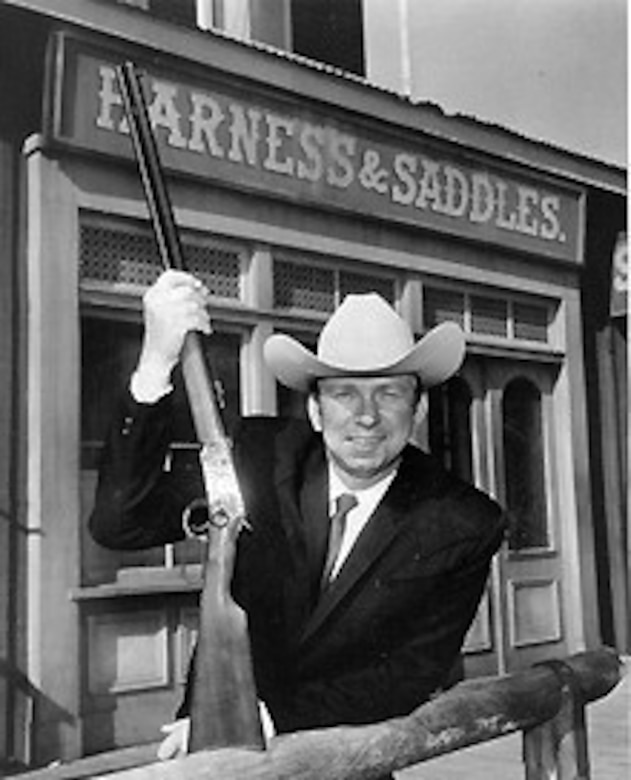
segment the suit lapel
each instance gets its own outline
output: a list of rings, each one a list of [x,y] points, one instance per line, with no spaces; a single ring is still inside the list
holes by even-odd
[[[348,593],[355,584],[373,564],[378,561],[398,534],[400,525],[392,511],[382,501],[362,531],[348,557],[334,580],[320,598],[305,627],[302,637],[303,642],[318,630]]]
[[[303,520],[306,546],[307,571],[312,599],[316,597],[320,575],[324,562],[328,538],[329,525],[328,488],[328,473],[324,459],[309,469],[309,475],[304,484],[300,496],[300,509]]]
[[[277,438],[275,450],[274,482],[279,502],[280,519],[294,555],[303,563],[306,556],[306,537],[304,520],[302,514],[302,504],[301,493],[305,482],[306,464],[314,464],[310,467],[318,473],[318,461],[325,462],[321,443],[314,435],[312,429],[292,423]]]
[[[430,462],[424,454],[409,448],[405,452],[404,457],[396,477],[361,533],[338,575],[321,597],[305,626],[301,639],[304,643],[322,627],[358,581],[385,556],[406,525],[405,521],[411,507],[415,508],[414,516],[418,518],[418,510],[422,503],[435,494],[438,484],[427,467]]]
[[[323,558],[326,545],[328,526],[328,495],[326,461],[321,441],[312,431],[298,443],[291,430],[286,436],[281,435],[277,443],[274,477],[279,503],[280,519],[289,541],[293,567],[293,576],[286,581],[285,603],[288,625],[296,627],[305,623],[312,608],[315,596],[314,586]]]

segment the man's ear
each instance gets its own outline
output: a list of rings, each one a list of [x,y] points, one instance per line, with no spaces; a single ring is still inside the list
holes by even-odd
[[[310,393],[307,399],[307,413],[313,429],[317,432],[322,432],[322,427],[321,414],[319,401],[313,393]]]
[[[427,415],[429,410],[428,393],[424,390],[420,395],[419,399],[416,406],[414,418],[415,424],[418,425],[422,423]]]

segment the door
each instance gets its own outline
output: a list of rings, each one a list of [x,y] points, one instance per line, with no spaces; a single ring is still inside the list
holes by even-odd
[[[563,553],[560,533],[562,498],[559,482],[556,478],[556,451],[553,422],[556,365],[470,355],[459,375],[442,387],[431,392],[428,425],[428,445],[449,467],[495,497],[507,512],[509,523],[507,539],[494,561],[486,592],[465,644],[465,664],[468,677],[509,672],[547,658],[562,656],[565,650],[562,574]]]
[[[557,476],[557,446],[554,435],[554,387],[556,368],[551,366],[493,361],[484,366],[491,439],[490,453],[494,455],[490,464],[491,488],[508,513],[509,531],[506,546],[499,558],[499,588],[504,670],[510,672],[547,658],[561,656],[565,651],[563,592],[562,584],[564,551],[561,546],[561,533],[563,497],[561,484]]]

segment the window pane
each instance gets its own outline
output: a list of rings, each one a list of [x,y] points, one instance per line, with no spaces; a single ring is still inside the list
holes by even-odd
[[[137,323],[86,317],[81,322],[81,398],[82,468],[96,468],[97,459],[109,425],[113,417],[116,403],[137,362],[141,340],[141,326]]]
[[[82,218],[80,229],[80,273],[82,281],[99,282],[109,282],[123,285],[148,286],[157,279],[162,269],[155,238],[147,225],[130,222],[110,224],[86,218]],[[239,301],[241,295],[241,257],[239,249],[200,234],[184,234],[181,239],[187,269],[203,281],[213,296]]]
[[[393,305],[395,299],[394,280],[390,278],[369,275],[345,271],[341,271],[339,275],[339,297],[341,302],[349,294],[363,294],[375,292],[382,296],[387,302]]]
[[[454,378],[447,383],[431,389],[429,393],[429,440],[431,452],[442,461],[443,465],[465,480],[471,482],[473,478],[471,431],[471,394],[467,383],[459,378]]]
[[[195,0],[150,0],[150,12],[151,14],[169,21],[189,26],[195,26],[196,20],[196,7]]]
[[[118,399],[127,384],[138,359],[141,341],[141,327],[139,323],[86,317],[82,321],[82,422],[83,468],[91,468],[94,464],[94,454],[102,445]],[[239,334],[216,333],[202,339],[203,348],[214,375],[218,398],[223,404],[222,415],[227,428],[231,429],[240,412],[239,357],[241,339]],[[173,374],[174,394],[174,442],[196,442],[192,421],[181,375],[179,368]]]
[[[512,520],[509,536],[509,547],[514,550],[547,547],[549,543],[544,476],[544,458],[541,397],[538,388],[526,379],[517,379],[508,384],[504,394],[502,415],[503,422],[504,462],[507,506]]]
[[[100,453],[120,395],[128,383],[137,361],[141,343],[142,329],[139,323],[85,316],[82,320],[82,388],[81,397],[82,419],[82,503],[86,513],[92,505],[95,486],[95,471],[98,467]],[[203,349],[210,356],[218,399],[222,406],[221,413],[228,432],[232,429],[240,413],[240,392],[239,371],[241,336],[235,333],[214,332],[211,336],[202,338]],[[84,543],[83,565],[85,582],[106,581],[114,576],[116,569],[134,566],[163,566],[165,559],[164,548],[113,553],[97,548],[87,537]],[[176,370],[173,377],[173,459],[196,459],[196,439],[181,372]],[[175,562],[200,562],[202,553],[197,541],[176,544]]]
[[[291,5],[292,39],[294,51],[315,60],[326,63],[363,76],[365,71],[362,29],[362,7],[361,0],[292,0]]]
[[[505,337],[507,336],[508,306],[506,301],[498,298],[491,298],[479,296],[471,296],[471,327],[473,332],[483,334]]]
[[[542,306],[518,303],[513,305],[514,333],[515,338],[541,342],[545,343],[547,340],[548,318],[548,312],[546,308]]]
[[[335,277],[332,270],[313,265],[301,264],[279,259],[275,259],[273,267],[273,279],[274,307],[281,309],[291,309],[295,308],[313,311],[326,312],[332,312],[335,307]]]
[[[206,363],[214,383],[217,400],[219,404],[222,419],[228,433],[232,432],[241,414],[240,363],[241,335],[236,333],[223,333],[214,331],[210,337],[202,336],[201,341],[203,350],[206,356]],[[181,392],[181,399],[180,408],[186,411],[186,423],[188,427],[184,430],[184,420],[176,429],[178,441],[195,441],[192,422],[180,372],[175,375],[175,388]]]
[[[424,300],[424,321],[425,327],[429,328],[446,321],[453,321],[464,327],[465,298],[463,293],[455,291],[429,287],[425,287],[423,296]]]

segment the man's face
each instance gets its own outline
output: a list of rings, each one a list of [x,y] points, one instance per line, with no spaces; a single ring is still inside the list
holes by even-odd
[[[392,469],[411,434],[418,400],[417,379],[409,374],[391,377],[327,378],[319,380],[317,390],[309,399],[308,410],[313,428],[322,431],[324,442],[335,467],[345,483],[351,488],[369,487]]]

